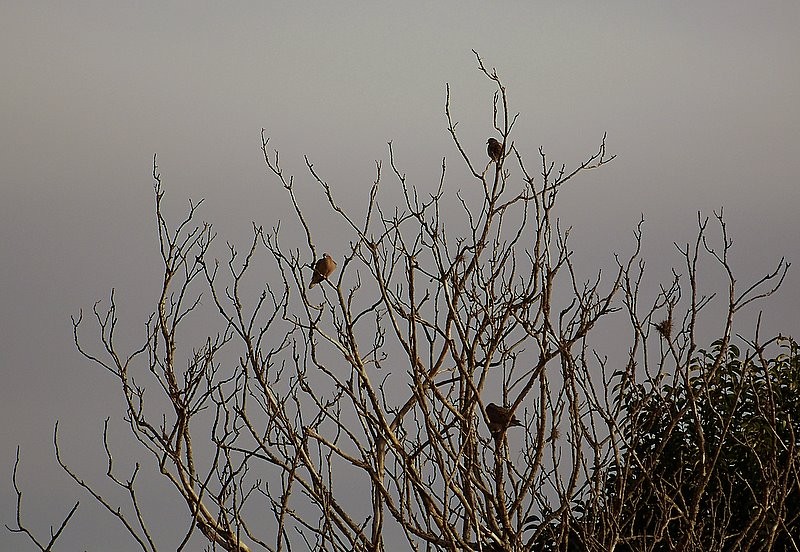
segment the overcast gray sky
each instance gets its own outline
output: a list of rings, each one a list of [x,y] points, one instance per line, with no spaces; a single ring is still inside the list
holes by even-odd
[[[669,266],[680,264],[672,243],[692,239],[697,214],[724,206],[734,243],[733,264],[744,282],[761,275],[783,255],[800,262],[800,64],[800,5],[797,1],[553,2],[324,2],[3,2],[0,6],[0,237],[1,316],[0,321],[0,489],[2,522],[11,523],[14,503],[10,482],[15,446],[21,444],[27,516],[44,533],[78,496],[82,502],[75,528],[66,535],[64,550],[133,550],[128,544],[107,546],[117,527],[58,471],[52,452],[52,425],[59,418],[71,459],[87,477],[104,474],[99,435],[106,415],[123,431],[114,381],[79,358],[71,344],[70,316],[115,289],[124,311],[122,329],[137,338],[158,284],[158,258],[152,222],[152,157],[157,151],[170,205],[178,213],[188,197],[207,199],[203,217],[215,223],[223,239],[245,240],[253,220],[270,227],[287,211],[285,199],[262,165],[258,132],[265,126],[287,169],[308,185],[301,156],[307,153],[338,194],[360,199],[374,177],[374,160],[386,158],[386,142],[392,139],[400,164],[419,187],[435,184],[443,156],[454,174],[447,186],[461,188],[458,155],[449,137],[444,116],[445,83],[450,83],[454,113],[468,151],[482,159],[491,129],[491,86],[476,70],[473,48],[505,79],[513,111],[521,113],[514,140],[518,148],[533,157],[541,144],[558,162],[574,163],[595,149],[604,130],[609,149],[619,157],[603,170],[590,173],[562,195],[562,216],[574,225],[573,244],[585,264],[604,266],[628,241],[641,213],[645,218],[645,249],[656,276],[668,279]],[[798,335],[800,267],[793,268],[778,298],[766,304],[766,328]],[[26,541],[0,530],[0,550],[26,549]],[[319,238],[322,249],[337,250],[331,238]]]

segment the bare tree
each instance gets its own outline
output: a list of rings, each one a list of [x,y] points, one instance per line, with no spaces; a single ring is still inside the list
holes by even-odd
[[[729,241],[722,215],[723,247],[718,252],[707,241],[707,221],[701,221],[696,243],[681,250],[686,266],[644,311],[639,297],[645,266],[640,257],[641,223],[626,258],[616,258],[615,270],[584,279],[574,267],[569,230],[556,216],[557,197],[576,178],[611,161],[604,135],[597,150],[572,169],[552,162],[540,147],[531,166],[527,150],[512,141],[515,122],[502,81],[476,54],[479,70],[495,87],[492,122],[503,146],[500,156],[476,158],[458,135],[448,88],[445,112],[452,141],[482,197],[477,203],[448,191],[445,158],[436,190],[426,193],[409,182],[388,144],[388,179],[379,161],[364,213],[356,214],[306,157],[305,165],[330,212],[348,229],[347,248],[334,253],[335,265],[318,264],[317,226],[296,194],[294,178],[285,173],[265,131],[261,131],[265,167],[286,194],[302,237],[298,243],[277,225],[269,230],[254,224],[252,240],[243,252],[230,244],[225,261],[214,259],[215,233],[209,224],[197,222],[199,204],[190,202],[187,216],[173,228],[163,212],[164,187],[154,158],[155,208],[164,282],[140,347],[125,353],[118,344],[116,298],[92,309],[100,341],[88,347],[81,338],[83,315],[73,320],[77,349],[118,381],[130,431],[186,506],[186,537],[165,548],[185,550],[194,534],[221,550],[484,550],[611,550],[626,544],[631,549],[658,549],[661,543],[694,550],[707,528],[698,526],[719,444],[707,438],[699,402],[730,355],[734,315],[747,304],[772,294],[782,282],[788,262],[740,293],[728,262]],[[635,455],[650,422],[641,415],[655,398],[675,398],[679,388],[694,390],[665,414],[668,433],[688,420],[700,438],[703,470],[692,495],[675,501],[668,486],[647,475],[657,461]],[[697,369],[697,314],[711,301],[698,292],[698,257],[704,253],[717,260],[729,278],[730,299],[718,349]],[[73,479],[115,516],[143,551],[158,550],[137,494],[138,463],[130,477],[117,476],[105,426],[108,477],[129,496],[126,510],[94,490],[63,457],[55,433],[56,459]],[[614,371],[590,343],[590,334],[613,312],[626,312],[632,329],[627,368]],[[664,508],[664,531],[639,548],[627,508],[643,488],[675,508]],[[382,204],[381,187],[386,179],[403,190],[403,205]],[[666,525],[677,514],[686,533],[678,539]],[[210,311],[216,318],[218,331],[201,333]],[[692,388],[699,369],[707,385]],[[18,516],[17,528],[37,542]],[[752,349],[762,356],[765,346],[756,340]],[[630,408],[634,388],[641,406]],[[796,484],[796,451],[790,464]]]

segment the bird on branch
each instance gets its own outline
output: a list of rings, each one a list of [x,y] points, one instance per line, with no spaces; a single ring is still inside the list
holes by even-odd
[[[499,406],[493,403],[486,404],[487,424],[492,434],[495,435],[502,434],[508,427],[523,426],[522,422],[515,416],[509,408]]]
[[[328,253],[324,253],[322,258],[316,261],[314,268],[314,273],[310,282],[309,289],[313,288],[317,284],[328,278],[332,274],[336,267],[336,264]]]
[[[504,153],[504,144],[492,137],[488,139],[487,144],[487,152],[489,156],[495,163],[499,163]]]

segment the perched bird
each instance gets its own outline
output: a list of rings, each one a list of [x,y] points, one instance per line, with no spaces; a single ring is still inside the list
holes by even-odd
[[[672,321],[671,317],[670,317],[654,325],[656,329],[665,339],[669,340],[671,334],[672,328]]]
[[[493,403],[486,404],[486,412],[488,420],[488,425],[490,430],[493,435],[499,434],[509,427],[518,426],[523,426],[519,419],[514,416],[509,408],[499,406]]]
[[[503,155],[504,151],[504,144],[500,143],[493,137],[488,139],[487,143],[488,145],[487,152],[491,159],[495,162],[499,162]]]
[[[324,253],[321,259],[317,260],[314,266],[314,273],[310,282],[309,289],[313,288],[316,284],[321,282],[326,279],[332,274],[336,267],[336,264],[328,253]]]

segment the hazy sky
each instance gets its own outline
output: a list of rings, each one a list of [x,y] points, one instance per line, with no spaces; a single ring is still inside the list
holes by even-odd
[[[21,444],[27,519],[43,534],[79,497],[82,502],[74,528],[65,535],[63,550],[134,550],[128,543],[106,546],[118,527],[58,471],[52,452],[52,424],[59,418],[70,458],[87,478],[101,479],[105,469],[99,435],[106,415],[124,436],[114,380],[82,360],[71,345],[70,315],[117,290],[124,330],[137,338],[158,285],[158,257],[152,221],[152,156],[157,152],[170,208],[179,213],[188,197],[207,199],[203,217],[213,222],[224,239],[245,240],[254,220],[269,227],[287,212],[285,198],[262,164],[259,131],[265,126],[286,170],[298,176],[298,186],[309,185],[301,156],[307,153],[338,194],[360,200],[374,177],[375,159],[387,159],[386,142],[392,139],[399,163],[418,187],[434,186],[444,156],[452,169],[451,190],[470,185],[447,132],[444,114],[445,84],[450,83],[454,115],[468,151],[483,160],[486,136],[491,135],[491,85],[476,71],[475,48],[507,84],[513,111],[521,113],[514,140],[533,159],[540,144],[558,162],[574,163],[595,149],[604,130],[617,161],[589,174],[563,195],[562,216],[574,226],[573,244],[585,267],[608,266],[613,251],[622,251],[642,213],[646,219],[645,246],[655,276],[668,279],[669,267],[680,263],[672,243],[692,239],[698,212],[724,207],[734,244],[733,264],[744,283],[760,275],[783,255],[800,262],[800,32],[800,2],[790,1],[506,2],[179,2],[153,3],[4,1],[0,6],[0,278],[0,368],[3,378],[0,399],[0,521],[11,524],[14,502],[10,479],[16,445]],[[766,304],[766,328],[800,335],[800,263],[793,268],[778,298]],[[26,546],[23,539],[0,530],[0,551]],[[333,237],[322,236],[319,246],[336,252]]]

